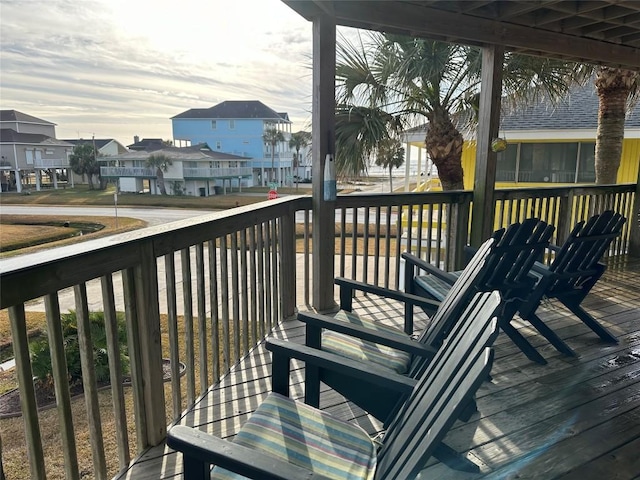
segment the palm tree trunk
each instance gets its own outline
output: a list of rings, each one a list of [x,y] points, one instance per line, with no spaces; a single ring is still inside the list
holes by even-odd
[[[157,175],[157,184],[159,188],[162,195],[167,195],[166,189],[164,181],[164,176],[163,172],[161,168],[157,168],[156,177]]]
[[[615,184],[617,180],[617,174],[621,158],[625,119],[626,107],[633,80],[636,73],[631,71],[606,67],[601,67],[596,76],[595,84],[599,99],[598,124],[595,153],[595,161],[596,183],[601,184]]]
[[[463,177],[463,171],[461,163],[463,140],[462,136],[451,121],[446,111],[434,111],[429,117],[429,123],[425,140],[425,147],[432,161],[437,167],[439,177],[443,190],[458,190],[464,188]]]

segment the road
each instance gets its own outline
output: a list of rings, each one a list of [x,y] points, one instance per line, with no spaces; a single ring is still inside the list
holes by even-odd
[[[66,215],[73,216],[115,216],[115,207],[83,207],[36,205],[23,206],[15,205],[2,205],[0,208],[1,213],[9,215],[51,215],[62,216]],[[207,210],[172,209],[158,208],[126,207],[118,207],[117,213],[119,217],[127,217],[139,219],[146,221],[150,227],[151,226],[167,223],[206,214],[211,212]]]

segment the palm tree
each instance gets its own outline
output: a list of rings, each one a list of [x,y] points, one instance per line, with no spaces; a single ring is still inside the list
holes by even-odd
[[[456,124],[471,127],[476,119],[473,113],[478,111],[481,65],[481,51],[477,48],[391,34],[371,33],[366,44],[361,39],[359,47],[341,39],[338,45],[338,59],[336,68],[338,116],[345,106],[362,106],[372,109],[378,108],[410,122],[426,117],[428,125],[424,146],[437,169],[444,190],[463,189],[463,173],[461,163],[463,137]],[[584,73],[576,65],[554,60],[507,53],[505,57],[503,91],[519,101],[530,100],[543,93],[554,99],[560,98],[574,80],[584,80]]]
[[[303,131],[299,131],[292,134],[289,143],[289,147],[295,149],[294,164],[293,163],[295,174],[296,190],[298,190],[298,168],[300,161],[300,149],[307,146],[311,140],[311,133]]]
[[[86,142],[75,146],[69,158],[71,170],[84,178],[85,174],[87,177],[88,183],[90,191],[94,189],[93,180],[93,176],[100,173],[100,168],[98,164],[94,147]]]
[[[377,151],[376,161],[376,165],[387,168],[389,172],[390,188],[390,192],[393,192],[392,175],[392,168],[400,168],[404,162],[405,149],[403,148],[401,143],[397,138],[389,137],[379,143]]]
[[[147,168],[156,168],[156,172],[157,184],[160,189],[161,195],[167,195],[166,189],[164,181],[164,172],[168,172],[168,167],[172,165],[172,161],[167,155],[160,153],[156,154],[153,154],[149,156],[146,162]]]
[[[402,128],[402,119],[376,107],[352,106],[341,104],[336,107],[335,125],[336,135],[336,174],[341,178],[359,177],[362,173],[366,173],[369,159],[373,153],[377,150],[380,143],[396,135]]]
[[[640,72],[608,67],[601,67],[597,70],[594,82],[599,99],[598,124],[595,153],[596,184],[613,184],[617,182],[617,175],[621,157],[627,106],[640,92]]]
[[[268,128],[263,135],[263,141],[271,146],[271,170],[272,178],[271,180],[275,182],[276,178],[275,173],[275,165],[274,161],[275,155],[275,148],[278,143],[284,141],[284,137],[283,132],[274,128]]]

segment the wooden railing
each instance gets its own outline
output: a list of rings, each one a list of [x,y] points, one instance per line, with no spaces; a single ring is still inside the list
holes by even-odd
[[[281,320],[293,317],[297,307],[311,303],[311,197],[292,196],[213,214],[0,261],[0,308],[9,311],[24,425],[26,449],[31,478],[43,478],[54,460],[51,452],[45,456],[40,423],[44,415],[38,412],[30,359],[26,320],[31,310],[45,310],[51,351],[61,445],[60,454],[66,478],[79,478],[81,469],[96,478],[107,478],[128,465],[132,456],[164,440],[167,426],[225,373]],[[408,250],[446,268],[455,268],[461,264],[463,246],[468,242],[472,191],[393,194],[359,194],[339,196],[336,205],[335,258],[335,274],[394,288],[400,286],[401,252]],[[635,185],[597,187],[496,190],[496,227],[535,215],[557,226],[555,243],[563,240],[571,226],[598,209],[612,208],[631,218]],[[60,322],[61,311],[76,310],[92,463],[88,467],[77,454],[77,428],[72,411]],[[95,379],[88,311],[102,310],[105,318],[110,367],[109,412],[99,405],[106,403]],[[122,368],[118,363],[116,317],[122,311],[126,318],[131,388],[123,388]],[[613,245],[610,254],[625,253],[630,231],[627,223],[621,238]],[[170,381],[165,384],[163,357],[170,363]],[[116,444],[117,455],[105,455],[106,446]],[[110,432],[106,432],[104,417],[110,416]],[[5,436],[3,446],[6,455],[9,443]],[[132,402],[133,415],[125,414]],[[21,440],[12,437],[11,446]]]
[[[310,209],[310,197],[291,197],[186,220],[1,261],[0,309],[8,308],[26,438],[24,442],[31,478],[44,478],[52,463],[64,463],[64,478],[80,478],[80,471],[92,471],[92,478],[107,478],[128,465],[132,454],[164,441],[167,425],[225,373],[282,319],[292,317],[296,310],[295,211]],[[52,359],[52,373],[57,401],[57,419],[60,425],[61,460],[43,446],[40,421],[44,414],[38,413],[25,318],[33,308],[46,311],[48,337]],[[76,432],[60,320],[61,311],[72,309],[76,312],[91,455],[91,465],[77,455]],[[113,413],[99,407],[105,400],[97,385],[89,320],[89,310],[103,310],[106,325]],[[121,310],[126,316],[131,389],[123,389],[123,376],[117,353],[116,314]],[[170,384],[163,381],[163,356],[171,360]],[[105,455],[105,442],[117,443],[117,456]],[[103,416],[113,417],[109,433],[104,431]],[[128,402],[133,404],[133,416],[125,414]],[[11,449],[20,444],[20,438],[11,438]],[[181,379],[180,362],[186,364],[186,374]],[[8,448],[5,436],[4,455]]]

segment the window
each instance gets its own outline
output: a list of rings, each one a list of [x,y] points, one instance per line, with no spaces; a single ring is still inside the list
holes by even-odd
[[[498,154],[496,181],[544,183],[562,183],[591,182],[595,180],[594,165],[594,142],[559,142],[557,143],[525,143],[509,144],[506,150]]]
[[[216,130],[217,128],[217,122],[216,120],[212,120],[211,122],[211,126],[212,130]]]
[[[217,141],[216,144],[216,149],[220,150],[221,148],[221,141]]]
[[[230,119],[229,122],[229,129],[231,130],[235,129],[235,121],[234,119]]]

